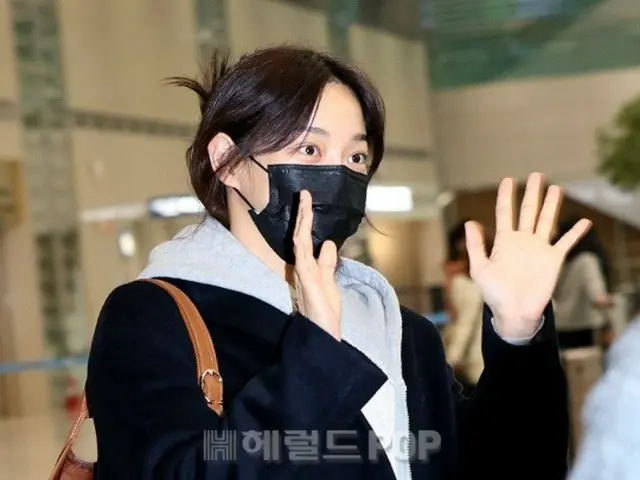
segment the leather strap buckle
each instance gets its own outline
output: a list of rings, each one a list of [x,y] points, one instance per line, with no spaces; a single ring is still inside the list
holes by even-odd
[[[208,391],[205,387],[206,378],[209,376],[216,378],[219,384],[222,384],[223,380],[219,372],[215,370],[210,368],[203,371],[200,377],[200,386],[203,391]],[[205,399],[209,404],[214,403],[218,405],[222,405],[222,399],[216,400],[215,402],[210,399],[206,394]]]

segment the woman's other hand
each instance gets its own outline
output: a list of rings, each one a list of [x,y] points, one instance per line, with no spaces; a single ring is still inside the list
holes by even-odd
[[[338,257],[336,245],[329,240],[322,245],[318,260],[314,259],[313,244],[311,234],[313,222],[312,199],[309,191],[302,191],[300,195],[300,201],[294,234],[295,270],[295,286],[297,293],[299,311],[338,340],[341,340],[341,307],[340,294],[335,279],[335,273]]]
[[[485,301],[493,313],[495,328],[503,338],[530,338],[539,327],[544,309],[549,303],[566,255],[591,226],[591,221],[583,219],[553,245],[551,239],[561,200],[561,189],[557,186],[550,186],[540,211],[543,177],[539,174],[531,174],[528,180],[520,212],[518,227],[514,228],[514,211],[515,181],[507,178],[501,182],[496,203],[496,235],[492,253],[487,256],[480,226],[475,222],[468,222],[466,239],[472,277],[481,290]]]

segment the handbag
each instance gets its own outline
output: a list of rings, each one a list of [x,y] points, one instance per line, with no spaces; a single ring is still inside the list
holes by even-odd
[[[186,295],[178,288],[164,281],[154,279],[144,280],[156,284],[170,294],[177,306],[188,331],[194,350],[198,375],[197,380],[207,402],[209,406],[216,414],[221,415],[223,410],[222,400],[223,396],[222,379],[219,370],[215,350],[209,333],[196,307]],[[77,436],[85,420],[90,417],[86,400],[86,395],[83,395],[80,412],[73,423],[49,480],[90,480],[94,478],[94,463],[82,460],[73,453],[73,446]]]

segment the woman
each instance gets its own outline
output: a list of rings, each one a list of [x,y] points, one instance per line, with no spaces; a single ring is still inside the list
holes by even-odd
[[[447,240],[447,258],[443,265],[444,283],[444,296],[445,308],[447,313],[449,326],[455,325],[457,317],[457,312],[454,307],[451,295],[451,286],[454,278],[468,270],[468,262],[462,258],[461,252],[465,247],[465,224],[470,220],[466,219],[460,222],[449,232]]]
[[[607,310],[613,305],[609,264],[596,232],[592,229],[580,240],[568,255],[557,284],[554,296],[559,343],[561,349],[579,348],[597,345],[606,322]],[[560,236],[569,231],[575,218],[570,218],[560,224],[558,234]]]
[[[456,322],[451,327],[446,344],[447,360],[452,366],[457,378],[463,386],[465,394],[469,394],[478,382],[484,367],[481,347],[482,343],[482,333],[483,301],[481,291],[470,276],[469,267],[469,259],[466,249],[466,240],[465,225],[468,221],[462,221],[452,228],[448,236],[448,260],[450,265],[455,264],[459,267],[448,269],[453,272],[448,281],[447,294],[451,307],[455,314]]]
[[[195,359],[188,335],[171,297],[150,282],[135,282],[118,287],[106,301],[98,321],[89,361],[87,397],[98,439],[97,475],[101,479],[221,479],[286,478],[411,479],[475,478],[482,474],[505,479],[522,467],[544,479],[564,477],[567,440],[566,390],[553,334],[553,314],[548,304],[565,253],[590,224],[585,219],[553,247],[548,243],[560,191],[552,186],[536,225],[541,175],[532,175],[518,229],[511,226],[513,181],[505,180],[499,190],[497,222],[501,229],[492,258],[485,257],[481,231],[471,223],[466,237],[473,274],[487,302],[485,317],[485,372],[472,399],[464,400],[448,366],[437,330],[422,316],[400,307],[391,285],[375,270],[336,255],[344,240],[355,232],[364,215],[367,186],[383,159],[384,117],[380,95],[361,73],[322,53],[291,47],[276,47],[243,56],[232,66],[225,60],[213,64],[209,84],[176,80],[199,94],[202,118],[186,157],[192,184],[209,215],[201,226],[188,229],[154,250],[142,278],[163,278],[181,289],[194,301],[211,333],[224,383],[225,413],[220,417],[210,410],[195,379]],[[205,459],[204,439],[213,437],[229,447],[227,458]]]

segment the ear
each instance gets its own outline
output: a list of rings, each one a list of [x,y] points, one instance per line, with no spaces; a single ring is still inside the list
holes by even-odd
[[[232,169],[228,169],[220,170],[224,165],[227,156],[235,146],[235,144],[231,138],[226,134],[222,133],[217,133],[209,143],[208,148],[209,159],[214,172],[219,172],[218,176],[222,183],[229,187],[238,187],[236,177]]]

